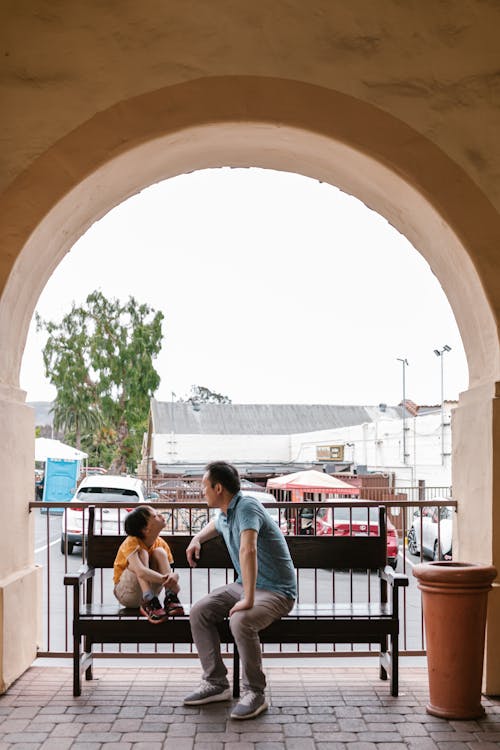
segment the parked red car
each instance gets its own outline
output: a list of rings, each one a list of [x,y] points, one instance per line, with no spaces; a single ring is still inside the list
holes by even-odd
[[[337,507],[333,508],[318,508],[316,514],[316,535],[331,535],[334,529],[334,535],[378,535],[378,509],[362,507]],[[397,531],[391,521],[387,518],[387,552],[388,564],[395,569],[397,564],[398,554],[398,536]]]

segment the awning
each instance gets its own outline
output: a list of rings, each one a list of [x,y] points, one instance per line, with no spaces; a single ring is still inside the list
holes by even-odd
[[[81,460],[88,457],[88,454],[71,446],[65,444],[58,440],[46,438],[35,438],[35,461],[46,461],[47,458],[73,460]]]
[[[286,490],[300,490],[335,495],[360,495],[360,489],[348,483],[339,478],[316,470],[305,470],[270,479],[267,482],[267,488]]]

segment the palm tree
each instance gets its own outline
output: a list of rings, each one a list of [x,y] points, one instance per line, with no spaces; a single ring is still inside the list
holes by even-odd
[[[102,416],[95,402],[91,403],[75,394],[68,395],[67,391],[63,394],[60,390],[51,409],[53,416],[53,422],[55,430],[61,430],[66,433],[71,432],[75,434],[75,447],[80,450],[82,434],[92,434],[99,428],[102,423]]]

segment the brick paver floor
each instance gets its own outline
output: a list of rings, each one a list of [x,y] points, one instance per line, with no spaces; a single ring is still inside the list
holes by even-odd
[[[145,666],[95,666],[95,681],[85,683],[81,697],[73,699],[71,668],[64,666],[32,666],[0,699],[0,748],[74,750],[250,750],[404,750],[495,750],[500,749],[500,700],[484,699],[486,717],[473,721],[446,721],[426,715],[425,704],[428,696],[426,668],[417,667],[403,668],[399,698],[390,698],[388,684],[379,681],[373,664],[365,667],[315,666],[295,666],[289,659],[284,666],[266,665],[270,711],[253,720],[240,722],[229,719],[229,703],[197,707],[183,707],[182,698],[200,680],[198,667],[160,666],[155,662]]]

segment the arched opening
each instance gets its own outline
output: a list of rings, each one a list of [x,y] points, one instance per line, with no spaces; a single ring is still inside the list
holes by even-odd
[[[4,417],[9,448],[0,465],[14,496],[20,498],[15,510],[1,509],[2,521],[10,511],[15,531],[2,553],[4,619],[9,620],[9,592],[15,592],[9,576],[15,578],[29,596],[36,586],[29,544],[19,550],[15,541],[26,534],[25,497],[30,497],[32,417],[18,388],[19,369],[29,322],[42,287],[65,253],[95,220],[146,185],[193,169],[221,166],[257,166],[295,172],[336,185],[387,218],[422,253],[439,279],[454,312],[467,355],[470,376],[469,391],[463,396],[454,425],[456,447],[454,485],[459,498],[474,492],[475,512],[486,519],[471,539],[459,533],[459,556],[491,563],[496,547],[492,502],[495,481],[493,439],[495,381],[498,376],[500,358],[496,314],[489,300],[496,300],[495,277],[487,275],[500,234],[499,218],[474,184],[432,144],[399,121],[350,97],[304,84],[282,80],[227,77],[182,84],[124,102],[100,114],[48,150],[6,193],[2,205],[7,219],[2,230],[0,321],[0,415]],[[27,647],[3,669],[4,686],[28,665],[36,635],[33,628],[16,635]],[[500,678],[499,657],[490,638],[488,654],[490,693]],[[467,505],[465,501],[459,516],[467,528]],[[478,474],[472,481],[471,464]]]
[[[37,311],[45,320],[59,318],[98,287],[109,297],[127,298],[131,294],[164,313],[163,344],[155,363],[162,380],[155,396],[161,401],[188,397],[193,383],[204,383],[237,403],[396,404],[402,399],[400,353],[404,352],[410,361],[405,393],[418,404],[440,404],[439,364],[432,349],[443,339],[453,350],[445,370],[445,399],[455,399],[467,387],[468,377],[462,343],[446,297],[423,257],[384,218],[335,186],[288,172],[248,168],[224,168],[199,170],[153,184],[117,206],[85,232],[54,271],[37,302]],[[32,321],[23,360],[20,383],[30,402],[54,399],[55,387],[44,384],[42,354],[45,338]],[[425,478],[430,485],[450,485],[451,460],[446,459],[446,477]],[[335,366],[313,358],[335,348]],[[220,344],[217,357],[213,356],[214,337]],[[231,306],[226,294],[239,301]]]

